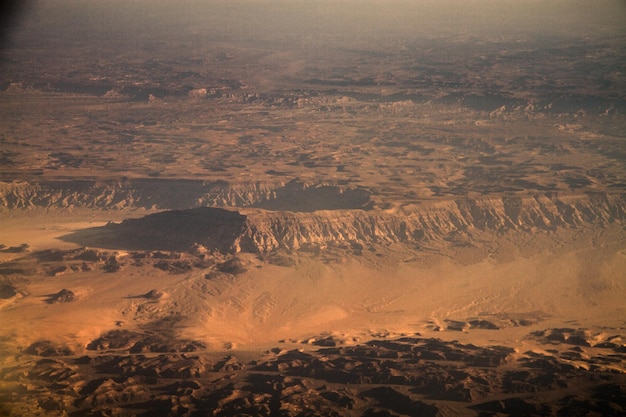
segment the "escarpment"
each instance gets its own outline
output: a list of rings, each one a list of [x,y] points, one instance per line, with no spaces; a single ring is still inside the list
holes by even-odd
[[[460,234],[470,235],[478,231],[501,233],[508,231],[532,232],[539,230],[555,231],[559,228],[573,228],[586,225],[623,227],[626,220],[626,198],[622,196],[597,195],[576,197],[554,197],[542,196],[522,198],[513,197],[446,201],[422,206],[407,206],[394,213],[358,210],[308,213],[283,213],[265,212],[248,216],[244,232],[234,245],[236,249],[248,252],[267,252],[276,249],[294,249],[332,245],[355,244],[359,245],[401,243],[416,243],[443,239]]]
[[[125,209],[129,208],[185,209],[197,207],[256,207],[271,210],[310,211],[324,209],[351,209],[366,208],[369,202],[370,192],[363,188],[321,184],[312,185],[296,180],[291,181],[230,183],[225,181],[210,181],[179,179],[129,179],[117,180],[26,181],[0,182],[0,209],[31,208],[35,207],[58,208]]]
[[[100,233],[77,232],[64,238],[87,246],[124,247],[131,249],[152,249],[185,250],[196,244],[221,252],[267,253],[278,249],[292,250],[351,245],[356,248],[369,245],[398,243],[413,244],[463,237],[470,241],[473,234],[481,232],[500,234],[510,231],[533,233],[539,231],[555,231],[560,228],[595,227],[623,227],[626,222],[626,197],[622,195],[597,194],[582,196],[558,196],[510,197],[443,201],[417,206],[405,206],[393,212],[377,210],[328,210],[309,212],[281,212],[258,209],[231,210],[207,207],[160,212],[138,219],[129,219],[119,224],[110,224],[99,229]],[[88,236],[101,236],[96,240],[89,240]]]
[[[40,207],[73,208],[77,207],[103,209],[148,208],[173,209],[183,209],[204,206],[245,206],[271,199],[276,189],[284,184],[254,182],[243,185],[229,184],[223,181],[214,181],[210,182],[180,179],[172,180],[133,179],[122,181],[115,180],[105,181],[84,180],[28,182],[26,181],[0,182],[0,208],[8,209]]]

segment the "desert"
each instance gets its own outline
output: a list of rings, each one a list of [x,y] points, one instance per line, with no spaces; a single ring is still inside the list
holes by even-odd
[[[345,1],[290,2],[282,0],[219,2],[91,2],[57,0],[29,3],[17,17],[1,48],[0,74],[0,415],[12,416],[623,416],[626,410],[626,92],[623,4],[517,2]]]

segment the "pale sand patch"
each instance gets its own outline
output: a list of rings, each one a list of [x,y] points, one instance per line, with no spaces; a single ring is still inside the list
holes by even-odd
[[[31,250],[40,250],[52,248],[65,249],[77,248],[76,244],[60,240],[61,237],[75,231],[93,227],[103,226],[110,221],[118,222],[128,218],[141,217],[151,212],[147,210],[100,210],[78,209],[70,210],[35,208],[24,210],[16,210],[0,212],[0,243],[9,246],[17,246],[25,243],[29,245]],[[0,261],[5,260],[2,256],[6,258],[8,254],[0,253]]]
[[[469,342],[508,341],[519,343],[531,331],[548,327],[561,327],[577,323],[581,326],[621,328],[626,316],[620,300],[626,293],[621,285],[591,293],[582,290],[579,280],[580,266],[574,261],[582,259],[579,252],[539,255],[529,259],[521,258],[502,264],[490,260],[468,266],[462,266],[443,258],[436,266],[421,268],[409,265],[384,270],[374,269],[355,260],[331,268],[324,265],[308,265],[295,269],[286,268],[282,274],[276,274],[274,266],[265,267],[244,278],[233,291],[269,292],[277,303],[262,323],[248,313],[226,307],[217,315],[206,321],[206,331],[214,341],[223,338],[236,338],[239,345],[283,339],[300,339],[323,333],[337,332],[361,337],[366,334],[390,332],[396,334],[426,333],[440,337],[461,338]],[[529,325],[490,330],[473,329],[466,333],[446,331],[437,333],[430,324],[437,323],[445,327],[445,320],[463,320],[508,315],[518,319],[527,319]],[[617,257],[609,257],[609,261],[603,267],[614,274],[625,266]],[[311,269],[316,272],[316,280],[304,279]],[[216,305],[223,305],[220,296],[213,300]]]
[[[151,270],[132,272],[125,271],[115,274],[96,271],[63,275],[59,277],[42,277],[29,279],[27,286],[30,295],[20,299],[0,311],[0,319],[3,323],[2,335],[10,335],[14,345],[24,347],[37,340],[46,339],[67,343],[78,348],[83,347],[102,333],[117,327],[116,322],[131,327],[135,324],[141,323],[167,315],[167,300],[157,301],[134,298],[155,288],[173,285],[175,279],[163,272],[153,268]],[[50,304],[46,303],[47,296],[56,293],[64,287],[76,292],[76,300],[71,302]],[[137,314],[140,304],[158,308],[145,308],[146,314]]]

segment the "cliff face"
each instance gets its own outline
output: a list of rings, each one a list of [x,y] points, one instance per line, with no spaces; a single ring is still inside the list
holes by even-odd
[[[495,234],[516,231],[532,233],[540,230],[554,231],[560,228],[595,227],[624,227],[626,223],[626,196],[597,194],[592,196],[565,197],[543,196],[520,198],[509,197],[485,199],[471,199],[440,202],[422,206],[408,206],[394,212],[355,210],[329,210],[310,212],[276,212],[264,210],[248,210],[238,211],[215,208],[199,208],[161,212],[138,219],[130,219],[118,224],[106,225],[102,231],[117,248],[185,250],[198,243],[213,251],[232,252],[267,253],[278,249],[293,250],[331,246],[365,247],[369,245],[399,243],[416,244],[422,242],[445,240],[469,241],[474,233],[482,231]],[[100,242],[79,241],[80,233],[71,240],[86,246],[97,246]]]
[[[552,230],[586,225],[623,227],[626,223],[626,195],[590,194],[575,196],[540,195],[525,197],[508,197],[435,201],[388,211],[375,209],[370,199],[370,192],[363,188],[350,188],[324,184],[312,186],[301,182],[277,183],[262,182],[230,184],[223,181],[207,182],[188,180],[144,180],[119,181],[66,181],[32,183],[24,182],[0,183],[0,207],[5,209],[39,207],[119,209],[128,208],[158,208],[175,210],[108,226],[107,233],[115,235],[117,244],[127,245],[132,241],[135,249],[143,246],[184,249],[196,243],[221,251],[268,252],[277,249],[294,250],[309,247],[398,243],[415,243],[432,240],[469,237],[475,230],[489,232]],[[208,207],[258,208],[243,213]]]
[[[223,181],[208,182],[195,180],[134,179],[125,181],[96,181],[86,180],[27,182],[26,181],[0,182],[0,208],[6,209],[40,207],[74,208],[79,207],[105,209],[144,208],[183,209],[206,206],[235,207],[249,206],[259,202],[274,199],[277,190],[285,185],[280,183],[251,182],[243,185],[229,184]]]
[[[536,197],[446,201],[428,206],[408,207],[394,213],[368,212],[360,210],[306,213],[279,213],[267,212],[248,216],[245,229],[233,249],[249,252],[266,252],[276,249],[298,249],[304,247],[317,247],[329,245],[363,245],[381,243],[408,243],[443,239],[452,235],[469,234],[475,231],[489,231],[495,233],[515,231],[555,230],[559,228],[572,228],[586,225],[623,227],[626,223],[626,196],[595,195],[580,197]]]
[[[369,201],[370,192],[361,188],[348,188],[322,184],[313,186],[299,181],[283,182],[248,182],[240,184],[234,184],[223,181],[142,179],[133,179],[124,181],[93,181],[87,180],[31,182],[22,181],[8,182],[0,182],[0,209],[6,209],[38,207],[115,209],[136,208],[183,209],[199,207],[255,207],[273,210],[310,211],[324,209],[342,209],[365,208]]]

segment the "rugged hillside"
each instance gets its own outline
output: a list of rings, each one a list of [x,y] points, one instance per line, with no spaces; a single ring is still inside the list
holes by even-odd
[[[135,249],[154,249],[183,250],[197,244],[224,252],[266,253],[278,249],[289,250],[330,246],[347,246],[358,249],[371,244],[408,243],[442,240],[470,242],[473,233],[480,231],[499,233],[510,231],[534,232],[538,230],[553,231],[559,228],[573,228],[586,225],[623,227],[626,222],[626,196],[598,194],[596,195],[560,197],[555,195],[522,198],[512,197],[447,201],[420,206],[407,206],[395,211],[363,210],[330,210],[310,212],[281,212],[247,209],[240,212],[214,208],[201,208],[161,212],[138,219],[130,219],[118,224],[112,224],[93,230],[76,232],[65,239],[87,246],[98,246]]]
[[[135,179],[123,181],[73,181],[0,183],[0,206],[4,209],[40,207],[117,209],[144,208],[171,210],[117,224],[111,224],[95,233],[78,232],[65,238],[87,246],[124,247],[135,249],[186,249],[197,243],[222,252],[237,252],[266,253],[278,249],[320,248],[326,246],[350,246],[356,248],[379,243],[416,243],[443,239],[469,242],[474,231],[499,233],[509,230],[517,231],[552,230],[562,227],[624,225],[626,218],[626,196],[619,194],[591,193],[573,196],[548,193],[524,197],[513,196],[432,201],[417,205],[407,205],[390,210],[382,210],[373,203],[371,192],[364,188],[322,184],[312,185],[297,181],[282,183],[258,182],[235,184],[219,181]]]
[[[362,188],[352,188],[323,184],[312,185],[297,181],[283,182],[251,182],[236,184],[220,181],[141,179],[133,179],[124,181],[98,181],[86,180],[31,182],[24,181],[0,182],[0,209],[44,207],[72,208],[76,207],[108,209],[142,208],[181,209],[210,206],[215,207],[256,207],[274,210],[309,211],[324,209],[340,209],[365,208],[369,202],[370,192]]]
[[[513,198],[473,199],[449,201],[418,207],[406,207],[394,213],[353,210],[349,211],[305,213],[277,213],[267,212],[248,216],[246,229],[233,248],[245,251],[266,252],[279,248],[290,249],[350,244],[355,247],[378,243],[415,242],[455,238],[477,231],[490,231],[497,233],[513,230],[531,232],[535,230],[555,230],[561,227],[569,228],[586,225],[608,226],[612,224],[622,228],[626,220],[626,197],[620,196],[597,195],[576,197],[542,196],[523,198]]]
[[[100,181],[84,180],[36,182],[18,181],[0,183],[0,207],[6,209],[40,207],[54,207],[65,208],[80,207],[106,209],[145,208],[177,209],[204,206],[246,206],[270,199],[275,195],[276,189],[285,185],[280,183],[248,183],[243,186],[233,185],[222,181],[210,182],[191,180],[169,180],[135,179],[124,181]]]

